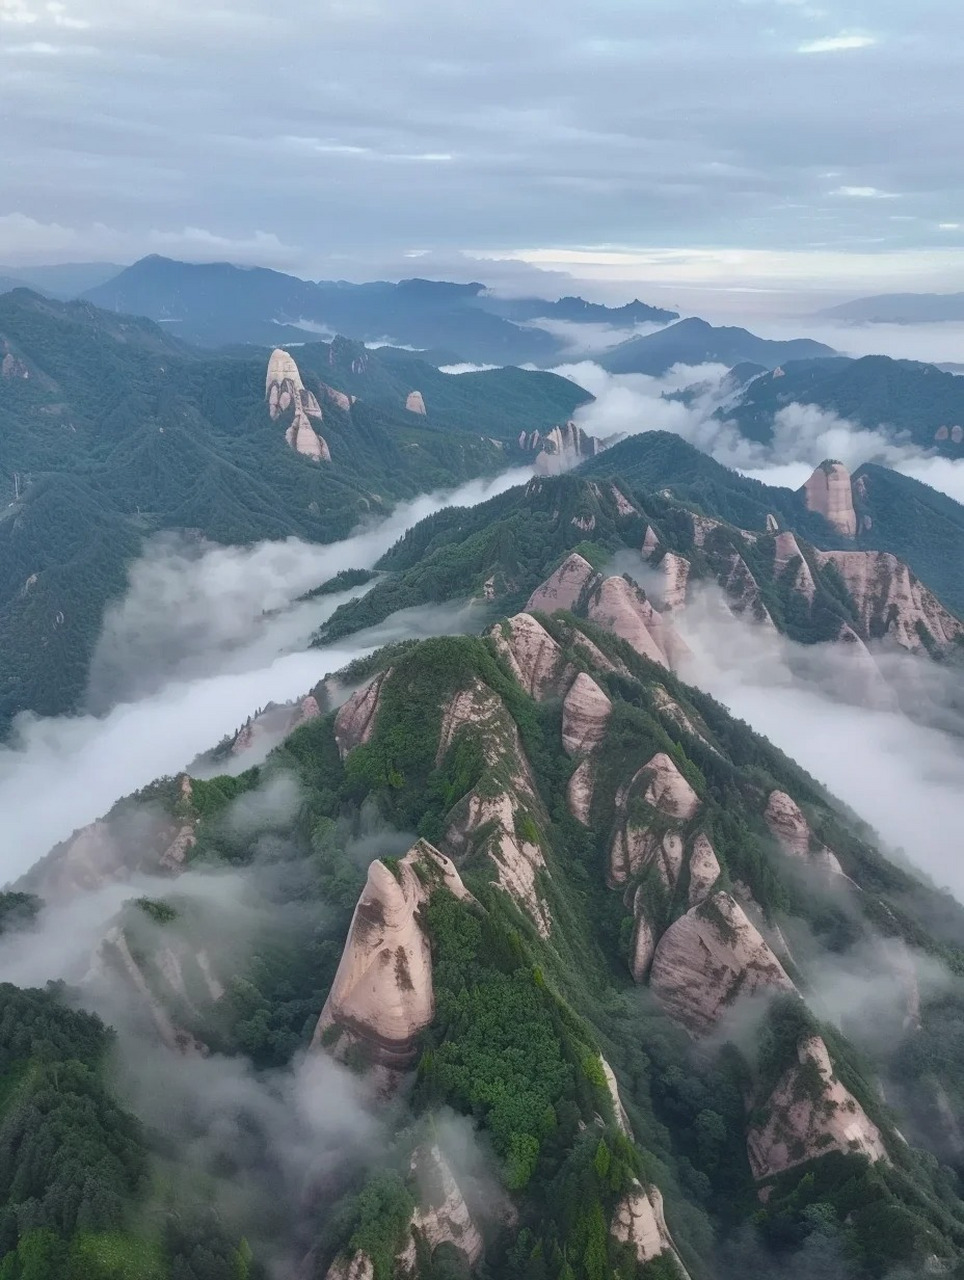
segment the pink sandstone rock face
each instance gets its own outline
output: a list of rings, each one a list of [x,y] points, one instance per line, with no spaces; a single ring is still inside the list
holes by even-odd
[[[641,550],[641,554],[645,560],[649,560],[652,556],[659,546],[659,539],[651,524],[647,528]]]
[[[360,1050],[372,1065],[394,1071],[403,1070],[412,1064],[417,1036],[430,1022],[435,1010],[430,945],[418,919],[418,908],[429,899],[433,882],[443,883],[462,900],[469,898],[453,863],[425,840],[421,840],[396,864],[397,876],[381,860],[371,863],[366,884],[354,913],[342,957],[311,1044],[342,1058],[352,1049]]]
[[[334,1261],[326,1273],[326,1280],[375,1280],[375,1274],[373,1260],[360,1249],[349,1259],[339,1258]]]
[[[486,854],[496,866],[498,885],[516,899],[533,920],[541,936],[548,937],[552,925],[548,905],[538,890],[538,874],[546,874],[544,856],[539,843],[517,829],[519,819],[528,815],[533,825],[544,816],[532,773],[515,724],[499,697],[478,679],[470,687],[457,693],[444,710],[437,758],[440,762],[462,728],[477,729],[486,760],[495,775],[484,779],[480,787],[461,799],[447,817],[446,842],[458,855],[472,850]]]
[[[715,752],[719,754],[693,722],[689,716],[679,704],[669,694],[663,686],[655,684],[652,688],[653,701],[658,710],[669,717],[676,727],[691,735]]]
[[[310,418],[322,419],[322,410],[314,394],[305,388],[297,365],[290,353],[282,349],[275,349],[269,359],[266,377],[266,397],[271,418],[275,419],[292,409],[292,420],[285,434],[286,443],[297,452],[315,461],[331,461],[331,456],[327,443],[312,427]]]
[[[323,393],[328,400],[344,412],[349,411],[356,398],[321,382],[320,386]]]
[[[353,694],[338,711],[334,725],[334,735],[340,756],[344,760],[353,749],[369,741],[374,731],[382,687],[393,672],[390,668],[376,676],[367,686]]]
[[[655,831],[631,818],[621,817],[610,850],[609,880],[613,886],[625,883],[627,879],[654,861],[664,882],[671,887],[676,883],[682,863],[682,838],[676,831],[659,829]],[[694,817],[700,806],[699,798],[668,755],[659,752],[616,795],[617,815],[625,815],[631,796],[638,796],[659,814],[678,823],[684,823]]]
[[[763,602],[759,586],[745,561],[738,553],[734,553],[730,558],[721,575],[721,584],[729,598],[730,608],[739,615],[744,615],[769,629],[775,630],[775,625]]]
[[[793,991],[793,985],[774,953],[734,899],[728,893],[720,891],[676,921],[659,940],[651,968],[650,989],[666,1013],[696,1037],[712,1031],[736,1000],[759,992]]]
[[[700,799],[670,757],[664,753],[657,753],[640,773],[648,780],[642,798],[660,813],[684,822],[693,817],[700,806]]]
[[[626,641],[641,655],[665,667],[671,666],[670,654],[678,652],[677,639],[670,626],[654,608],[641,591],[621,577],[611,577],[604,580],[590,598],[588,612],[590,619]]]
[[[584,825],[589,826],[594,789],[596,766],[590,757],[580,763],[572,775],[567,786],[567,806],[571,815]]]
[[[556,426],[540,438],[540,451],[535,459],[534,468],[538,475],[557,475],[569,470],[584,458],[595,456],[601,449],[601,442],[594,437],[589,436],[573,422],[569,421],[563,426]]]
[[[916,628],[922,623],[940,648],[950,647],[964,632],[964,625],[944,608],[936,597],[915,577],[904,563],[887,552],[837,551],[821,552],[815,554],[820,565],[832,564],[843,579],[854,602],[861,633],[864,638],[880,634],[885,627],[887,637],[911,652],[927,652]]]
[[[637,508],[633,504],[622,492],[615,484],[610,484],[610,493],[616,505],[617,511],[620,516],[629,516],[638,514]]]
[[[563,704],[562,742],[565,751],[571,756],[592,752],[603,740],[612,708],[610,700],[596,682],[585,673],[580,673],[571,686]]]
[[[424,416],[426,413],[426,406],[421,392],[417,390],[413,390],[407,395],[405,407],[409,412]]]
[[[816,585],[810,568],[793,533],[784,532],[777,535],[775,539],[774,578],[779,578],[792,560],[799,557],[800,565],[793,579],[793,590],[802,595],[811,604],[816,592]]]
[[[708,536],[717,529],[726,527],[722,521],[708,517],[694,514],[692,515],[694,544],[701,549],[705,546]]]
[[[634,926],[630,964],[630,968],[634,981],[638,984],[642,984],[648,975],[656,949],[656,940],[654,931],[645,913],[645,888],[641,884],[635,891],[633,902]]]
[[[249,719],[236,735],[230,749],[231,755],[241,755],[255,747],[258,743],[269,744],[282,740],[301,725],[320,716],[321,710],[315,697],[309,694],[294,702],[279,705],[270,704],[259,714]]]
[[[536,610],[550,614],[557,610],[572,610],[583,592],[597,575],[590,563],[577,553],[573,553],[564,562],[531,596],[526,606],[526,611]]]
[[[612,1101],[617,1125],[624,1136],[633,1141],[633,1134],[629,1119],[621,1100],[617,1079],[609,1063],[604,1057],[600,1056],[600,1061],[608,1092]]]
[[[672,552],[666,552],[659,566],[663,576],[662,591],[662,600],[665,607],[671,614],[685,608],[691,566],[689,561],[683,557]]]
[[[759,1181],[831,1151],[863,1153],[871,1162],[888,1161],[887,1153],[879,1130],[853,1096],[836,1077],[826,1044],[817,1036],[802,1041],[798,1050],[799,1065],[788,1070],[764,1106],[770,1118],[764,1126],[751,1128],[748,1134],[747,1148],[753,1174]]]
[[[629,1245],[634,1249],[638,1264],[644,1265],[665,1253],[673,1254],[683,1276],[688,1275],[683,1268],[665,1220],[662,1194],[655,1185],[646,1189],[635,1179],[632,1189],[618,1204],[610,1228],[611,1234],[616,1241]]]
[[[836,874],[843,874],[839,861],[833,853],[814,839],[809,823],[795,801],[785,792],[775,790],[770,794],[764,816],[769,829],[784,851],[790,856],[802,859]]]
[[[572,670],[565,662],[560,648],[540,623],[529,614],[521,613],[511,618],[504,624],[493,627],[489,634],[521,685],[529,695],[539,701],[558,695],[572,675]]]
[[[690,880],[689,887],[689,907],[697,906],[709,896],[721,873],[720,865],[712,845],[704,833],[700,833],[693,843],[689,863]]]
[[[854,507],[850,472],[839,462],[823,462],[815,471],[803,487],[804,498],[807,508],[822,515],[838,534],[847,538],[855,538],[857,531],[857,521]]]
[[[397,1265],[406,1273],[413,1273],[417,1263],[416,1236],[433,1251],[443,1243],[451,1245],[462,1253],[471,1267],[479,1260],[483,1251],[482,1238],[471,1216],[460,1188],[448,1163],[436,1145],[416,1149],[410,1166],[417,1185],[418,1202],[409,1226],[409,1240],[397,1258]]]

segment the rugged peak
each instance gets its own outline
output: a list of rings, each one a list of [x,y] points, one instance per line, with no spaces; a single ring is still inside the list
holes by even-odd
[[[650,986],[657,1000],[667,1013],[694,1035],[703,1035],[711,1031],[730,1009],[735,999],[766,991],[793,991],[793,985],[775,954],[732,896],[721,890],[672,924],[660,940],[651,965]]]
[[[853,601],[861,632],[866,638],[885,636],[911,652],[927,652],[921,629],[929,636],[933,647],[945,649],[964,636],[964,624],[946,610],[934,594],[913,575],[907,565],[890,553],[877,551],[817,551],[815,555],[820,566],[831,564],[841,576]]]
[[[799,559],[800,563],[794,576],[793,589],[805,597],[811,604],[816,593],[816,585],[809,565],[803,555],[795,536],[792,532],[782,532],[777,534],[774,540],[774,577],[778,579],[792,562]]]
[[[417,1035],[429,1024],[434,1013],[431,954],[428,940],[416,914],[437,884],[444,884],[461,899],[470,898],[452,862],[423,839],[391,868],[380,860],[371,864],[366,885],[356,907],[338,969],[312,1041],[342,1059],[351,1049],[359,1050],[372,1065],[395,1072],[412,1065]]]
[[[632,646],[638,653],[665,667],[669,667],[683,654],[685,647],[673,629],[671,623],[662,616],[640,590],[624,578],[613,576],[605,579],[589,601],[588,613],[591,620],[611,631]]]
[[[610,700],[597,683],[587,673],[580,673],[573,683],[564,701],[562,735],[563,747],[570,756],[592,751],[602,741],[612,709]]]
[[[555,571],[531,596],[526,606],[527,611],[536,610],[549,613],[559,610],[572,610],[585,590],[597,575],[591,564],[575,551]]]
[[[850,473],[842,463],[835,461],[823,461],[803,487],[802,491],[807,508],[822,515],[842,537],[855,538],[857,531],[857,520],[854,506]]]
[[[562,652],[555,641],[536,619],[526,613],[521,613],[492,628],[490,634],[497,648],[522,686],[531,697],[540,700],[556,695],[571,676],[571,670],[564,661]]]
[[[767,1123],[751,1129],[748,1135],[748,1153],[752,1170],[758,1180],[767,1178],[833,1150],[864,1155],[872,1162],[888,1159],[880,1132],[854,1097],[835,1076],[827,1046],[819,1036],[813,1036],[802,1041],[797,1050],[798,1062],[788,1069],[765,1104]]]
[[[842,874],[840,863],[833,853],[815,839],[808,822],[798,805],[787,793],[776,789],[769,796],[764,816],[770,831],[786,853],[838,874]]]
[[[323,413],[315,395],[305,388],[297,364],[289,352],[279,348],[274,350],[269,359],[266,378],[266,398],[271,418],[276,419],[291,409],[292,420],[285,434],[286,443],[297,452],[316,461],[331,461],[327,442],[312,428],[309,418],[322,419]]]
[[[537,473],[543,475],[557,475],[570,469],[585,458],[595,456],[603,447],[597,438],[590,436],[573,422],[569,421],[565,425],[553,427],[549,432],[538,438],[539,451],[534,464]]]

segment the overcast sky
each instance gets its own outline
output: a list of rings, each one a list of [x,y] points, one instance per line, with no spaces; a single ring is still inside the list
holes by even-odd
[[[898,288],[964,289],[964,94],[964,7],[959,0],[349,0],[214,0],[0,0],[0,262],[128,261],[153,250],[177,257],[263,263],[317,277],[428,273],[465,251],[554,267],[597,282],[771,288],[823,287],[844,295]]]

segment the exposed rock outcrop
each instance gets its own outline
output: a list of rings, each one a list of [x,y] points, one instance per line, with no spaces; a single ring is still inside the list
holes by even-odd
[[[591,620],[611,631],[631,645],[638,653],[665,667],[671,667],[687,653],[686,647],[669,620],[656,610],[640,589],[621,577],[611,577],[604,580],[590,598],[587,613]]]
[[[613,1106],[616,1122],[622,1133],[633,1142],[633,1135],[628,1116],[622,1103],[616,1078],[611,1066],[605,1058],[601,1056],[600,1060],[607,1087]]]
[[[758,584],[742,556],[735,552],[727,560],[720,575],[720,582],[729,599],[729,606],[736,615],[748,617],[770,629],[776,629],[772,618],[766,607]]]
[[[426,407],[422,393],[418,390],[413,390],[407,394],[405,408],[410,412],[422,416],[426,415]]]
[[[618,1203],[610,1229],[613,1238],[619,1242],[630,1245],[634,1250],[638,1263],[645,1264],[665,1253],[670,1253],[675,1257],[684,1277],[686,1274],[666,1224],[662,1196],[657,1187],[644,1188],[640,1182],[634,1180],[633,1189]]]
[[[906,565],[890,553],[867,551],[817,551],[815,555],[820,565],[832,564],[842,578],[852,599],[862,635],[869,639],[886,637],[911,652],[928,652],[919,628],[924,627],[935,645],[943,650],[964,636],[964,624],[948,612],[934,595],[914,576]]]
[[[557,475],[569,470],[585,458],[595,456],[602,448],[601,442],[596,438],[588,435],[573,422],[569,421],[564,426],[556,426],[542,436],[534,432],[539,449],[534,465],[537,475]]]
[[[643,886],[638,886],[635,892],[633,902],[634,926],[630,962],[630,969],[635,982],[639,984],[644,982],[649,972],[656,949],[656,940],[654,930],[647,917],[645,910],[645,891]]]
[[[805,558],[793,533],[789,532],[781,532],[774,538],[774,578],[779,579],[793,561],[800,561],[793,578],[792,589],[812,604],[816,591],[816,585],[809,565]]]
[[[667,830],[665,820],[655,829],[646,821],[627,816],[619,823],[610,851],[610,884],[619,885],[655,860],[666,886],[675,886],[682,865],[683,851],[682,837],[673,829]],[[668,755],[658,752],[616,795],[617,814],[626,814],[634,797],[641,800],[663,818],[678,824],[685,823],[694,817],[700,806],[700,799]]]
[[[591,752],[601,743],[612,711],[612,705],[608,697],[594,680],[585,673],[580,673],[573,683],[563,703],[562,741],[565,751],[571,756]]]
[[[769,829],[784,851],[789,855],[806,861],[836,874],[843,874],[841,866],[835,854],[815,839],[809,824],[796,802],[786,792],[775,790],[769,796],[764,816]]]
[[[807,508],[822,515],[838,534],[847,538],[855,538],[857,531],[857,520],[854,506],[850,472],[839,462],[824,461],[815,471],[803,487],[802,491]]]
[[[693,843],[689,861],[689,905],[693,907],[704,901],[709,895],[721,873],[721,868],[712,845],[704,833],[700,833]]]
[[[496,625],[489,634],[521,685],[531,697],[539,700],[559,694],[572,675],[572,669],[565,663],[561,650],[555,641],[536,619],[525,613],[519,613],[505,623]]]
[[[339,710],[335,718],[334,734],[339,753],[342,759],[358,746],[368,742],[373,734],[383,685],[393,672],[390,668],[375,677],[368,685],[352,694]]]
[[[7,349],[0,360],[0,377],[7,379],[29,379],[29,369],[22,359]],[[4,340],[4,348],[7,345]]]
[[[579,553],[572,553],[563,563],[531,596],[526,606],[527,611],[536,610],[551,614],[557,610],[572,610],[588,586],[597,575],[592,566]]]
[[[326,1274],[326,1280],[375,1280],[374,1264],[371,1258],[359,1249],[350,1259],[344,1258],[337,1258],[329,1268]]]
[[[410,1166],[417,1183],[418,1203],[410,1224],[410,1239],[397,1260],[402,1269],[413,1269],[417,1261],[416,1236],[433,1251],[445,1242],[462,1252],[470,1267],[478,1261],[484,1251],[482,1238],[472,1218],[460,1188],[447,1162],[438,1147],[433,1146],[416,1149]]]
[[[687,559],[673,552],[666,552],[659,566],[663,576],[662,591],[662,603],[671,614],[685,608],[691,564]]]
[[[273,745],[287,736],[300,726],[321,715],[321,710],[317,700],[311,693],[293,702],[282,704],[270,704],[246,722],[238,732],[230,746],[230,755],[241,755],[253,749],[261,743]]]
[[[759,1181],[831,1151],[854,1152],[865,1155],[873,1162],[888,1159],[880,1132],[854,1097],[835,1076],[827,1047],[821,1038],[815,1036],[802,1041],[798,1050],[799,1064],[789,1069],[764,1105],[768,1118],[764,1125],[750,1128],[747,1146],[752,1171]]]
[[[701,1036],[712,1030],[738,998],[765,991],[791,991],[794,987],[776,956],[735,900],[728,893],[720,891],[676,921],[661,938],[655,952],[650,977],[650,988],[665,1011],[694,1035]]]
[[[379,860],[371,863],[366,884],[354,913],[342,957],[312,1041],[314,1048],[323,1047],[340,1059],[355,1051],[374,1067],[396,1072],[412,1065],[418,1035],[430,1022],[434,1012],[431,950],[418,918],[418,909],[430,897],[434,883],[442,884],[463,900],[470,897],[450,859],[422,839],[391,869]]]
[[[275,349],[269,359],[266,377],[266,398],[271,418],[277,419],[290,410],[293,416],[285,434],[286,443],[298,453],[315,461],[331,461],[331,456],[327,443],[312,427],[309,418],[321,419],[323,414],[316,397],[304,385],[297,365],[290,353],[282,349]]]

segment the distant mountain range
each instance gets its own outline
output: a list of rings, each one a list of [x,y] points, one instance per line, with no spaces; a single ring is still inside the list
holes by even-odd
[[[111,279],[126,268],[118,264],[94,262],[90,263],[72,263],[26,267],[9,267],[0,265],[0,293],[15,287],[28,287],[36,291],[61,300],[68,300]]]
[[[533,436],[566,421],[591,396],[569,379],[510,367],[454,377],[398,351],[387,360],[348,339],[306,343],[278,374],[275,399],[266,404],[267,350],[248,349],[243,356],[198,351],[149,320],[101,311],[88,302],[59,303],[19,289],[0,296],[0,730],[23,708],[54,715],[78,705],[106,601],[124,590],[127,567],[153,531],[183,528],[224,544],[293,536],[324,543],[345,536],[363,515],[388,513],[395,501],[533,460]]]
[[[545,366],[558,362],[569,349],[564,342],[530,323],[538,318],[623,325],[673,320],[677,314],[635,302],[614,310],[573,297],[554,302],[536,298],[510,301],[491,297],[482,283],[464,284],[416,279],[392,283],[313,282],[263,268],[242,268],[225,263],[189,264],[151,255],[84,293],[84,297],[102,308],[149,316],[186,341],[206,346],[223,346],[235,343],[277,344],[304,340],[306,331],[324,336],[339,333],[361,341],[382,342],[448,353],[447,359],[501,365],[531,363]]]
[[[812,404],[871,429],[882,428],[885,434],[898,435],[923,449],[933,449],[949,457],[964,457],[964,380],[933,365],[881,356],[869,356],[858,359],[828,359],[790,362],[749,382],[737,403],[720,414],[735,422],[746,437],[762,441],[771,439],[774,415],[790,403]]]
[[[964,321],[964,293],[945,294],[892,294],[872,296],[858,299],[818,312],[820,318],[856,323],[877,323],[914,324]]]
[[[597,357],[597,363],[613,374],[639,373],[659,377],[677,364],[694,365],[715,363],[733,366],[747,362],[772,369],[789,361],[834,356],[833,348],[809,339],[775,341],[761,338],[744,329],[735,327],[716,327],[696,317],[682,320],[658,332],[629,339]]]

